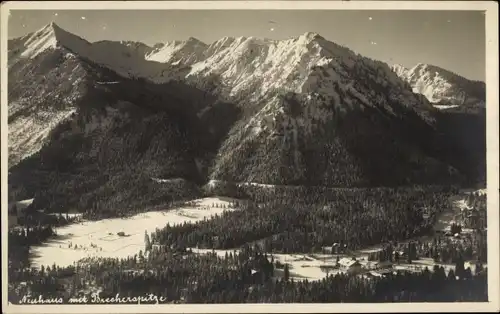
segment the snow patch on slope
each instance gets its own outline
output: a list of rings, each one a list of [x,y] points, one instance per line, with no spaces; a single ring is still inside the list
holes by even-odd
[[[459,105],[434,105],[435,108],[443,110],[455,108],[460,107]]]
[[[54,24],[50,24],[36,32],[26,40],[25,45],[26,49],[21,53],[21,56],[32,59],[41,53],[50,48],[56,48],[58,42],[57,41],[55,33]]]
[[[404,83],[386,64],[359,56],[350,50],[329,41],[314,33],[306,33],[298,38],[285,41],[270,42],[268,50],[260,49],[268,54],[257,58],[258,67],[241,70],[247,73],[234,79],[232,94],[238,93],[240,86],[252,86],[253,82],[264,81],[254,91],[259,94],[254,98],[266,99],[266,104],[246,125],[253,135],[258,135],[264,130],[279,124],[284,131],[284,143],[290,138],[294,144],[298,128],[304,133],[311,133],[314,129],[332,119],[333,115],[356,108],[361,109],[379,104],[390,114],[396,114],[388,102],[387,96],[359,84],[360,77],[368,77],[384,87],[392,86],[388,98],[410,107],[422,106],[420,99],[406,89]],[[232,63],[224,59],[236,54],[223,51],[220,58],[212,61],[220,61],[221,63],[211,63],[205,71],[222,68],[222,75],[230,82],[232,71],[223,65]],[[289,101],[276,95],[285,95],[292,92],[297,95],[301,113],[292,117],[285,109]],[[236,51],[242,41],[234,40],[228,49]],[[197,71],[203,73],[200,66],[193,69],[191,76]],[[351,73],[362,71],[358,76]]]
[[[34,112],[29,116],[16,118],[13,122],[9,124],[8,132],[9,150],[9,164],[14,164],[21,160],[30,156],[40,150],[46,142],[53,128],[70,117],[76,110],[76,108],[67,108],[67,109],[56,111],[42,111]]]

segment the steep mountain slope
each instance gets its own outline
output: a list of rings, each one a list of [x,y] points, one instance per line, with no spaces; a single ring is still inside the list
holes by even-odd
[[[9,149],[10,155],[9,196],[11,200],[35,197],[33,208],[55,211],[72,209],[85,210],[106,215],[117,211],[139,209],[152,205],[194,196],[198,193],[195,183],[200,183],[206,175],[205,165],[220,141],[219,137],[226,132],[238,111],[227,109],[235,107],[220,102],[204,92],[179,82],[155,84],[143,79],[126,78],[107,68],[73,52],[58,42],[29,58],[14,58],[9,71]],[[212,118],[220,113],[228,115],[229,122],[215,125]],[[156,179],[183,178],[170,183]]]
[[[87,72],[78,58],[66,49],[51,50],[44,55],[40,54],[34,55],[32,59],[19,58],[19,45],[13,45],[13,58],[9,59],[8,97],[9,101],[9,166],[14,165],[22,159],[27,157],[36,152],[46,143],[50,131],[61,122],[70,117],[76,110],[75,103],[81,100],[84,96],[87,84]]]
[[[433,65],[423,64],[418,64],[409,70],[400,65],[394,65],[392,68],[403,80],[409,83],[414,92],[422,94],[432,103],[438,108],[446,109],[451,106],[478,107],[484,107],[486,97],[485,86],[484,82],[476,81],[472,81],[449,71]]]
[[[399,65],[395,65],[391,68],[412,87],[413,91],[424,95],[436,108],[441,109],[436,115],[437,128],[446,140],[445,145],[441,150],[446,159],[468,177],[471,184],[486,182],[486,113],[485,102],[486,96],[485,83],[477,81],[472,81],[451,72],[435,66],[423,64],[419,64],[411,69],[407,69]]]
[[[233,128],[213,164],[212,179],[282,184],[306,184],[351,186],[384,185],[446,181],[455,171],[435,158],[434,145],[441,140],[435,130],[434,108],[422,97],[405,88],[406,84],[385,64],[357,55],[348,49],[327,41],[317,34],[307,33],[297,38],[281,41],[274,41],[251,38],[224,38],[209,46],[212,55],[203,61],[193,64],[187,79],[194,84],[206,84],[207,79],[214,80],[218,91],[241,104],[246,114]]]
[[[141,43],[102,41],[92,44],[62,29],[55,24],[51,23],[38,31],[17,39],[9,40],[8,49],[9,85],[8,89],[9,101],[9,164],[13,165],[22,159],[38,151],[46,141],[49,131],[73,114],[77,108],[73,105],[80,101],[85,94],[88,83],[88,74],[81,62],[81,58],[110,69],[124,77],[154,77],[160,81],[159,77],[163,78],[165,83],[176,76],[176,68],[161,63],[145,60],[145,55],[150,53],[153,49]]]
[[[441,150],[445,159],[467,177],[468,180],[467,185],[473,185],[486,186],[486,112],[485,108],[479,108],[473,109],[467,108],[458,107],[445,110],[441,110],[436,116],[437,120],[437,129],[447,141]]]

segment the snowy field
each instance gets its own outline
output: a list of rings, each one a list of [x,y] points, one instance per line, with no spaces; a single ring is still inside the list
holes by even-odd
[[[230,202],[236,199],[212,197],[190,201],[190,206],[164,211],[154,211],[139,214],[129,218],[116,218],[97,221],[86,221],[61,227],[56,229],[58,235],[41,246],[35,246],[31,248],[33,266],[38,267],[50,265],[68,266],[83,258],[90,257],[99,257],[122,258],[138,254],[140,250],[144,250],[144,232],[152,233],[157,228],[162,228],[169,224],[179,224],[185,222],[194,222],[235,208],[229,208]],[[117,236],[118,232],[124,232],[127,236]]]
[[[321,269],[321,266],[334,266],[336,262],[335,256],[329,255],[328,258],[320,259],[313,257],[308,254],[303,255],[301,254],[273,254],[274,259],[279,261],[283,264],[289,264],[290,276],[292,278],[295,280],[320,280],[326,277],[327,273]],[[328,274],[335,274],[341,270],[330,269]],[[318,254],[314,255],[317,256]]]
[[[268,253],[268,258],[274,257],[274,261],[279,261],[283,264],[289,264],[290,278],[294,278],[294,280],[319,280],[326,277],[328,274],[319,267],[323,266],[333,266],[336,261],[336,256],[330,255],[323,255],[328,258],[318,258],[319,254],[315,254],[312,256],[309,254],[274,254]],[[214,252],[220,257],[224,257],[226,253],[236,252],[240,251],[236,249],[222,250],[200,249],[193,248],[191,249],[194,253],[203,254]],[[282,276],[283,270],[281,269],[275,269],[275,275]],[[334,274],[341,270],[330,270],[329,274]]]
[[[74,224],[57,229],[58,237],[43,245],[32,248],[33,257],[32,261],[34,266],[49,265],[56,264],[62,266],[70,265],[78,260],[87,257],[109,257],[122,258],[133,255],[144,249],[144,232],[152,233],[156,228],[163,228],[167,223],[174,224],[186,222],[195,222],[233,208],[229,208],[230,202],[236,199],[214,197],[195,200],[188,206],[168,211],[154,211],[141,214],[125,219],[110,219]],[[326,254],[268,254],[269,258],[273,258],[290,267],[290,277],[296,280],[320,280],[328,275],[320,266],[333,266],[336,261],[336,255]],[[464,207],[464,195],[453,197],[450,201],[453,205],[453,209],[442,214],[435,228],[441,230],[447,230],[455,220],[454,218]],[[412,265],[401,264],[394,265],[394,269],[402,269],[420,271],[427,266],[431,272],[435,263],[430,259],[423,258],[415,261]],[[368,254],[380,249],[381,245],[376,245],[353,252],[348,256],[355,256],[362,266],[366,269],[368,262]],[[239,251],[234,249],[224,250],[198,249],[192,248],[193,252],[200,254],[214,252],[223,257],[226,253]],[[444,266],[447,272],[455,266],[451,265],[438,264]],[[283,269],[275,271],[276,276],[282,276]],[[334,274],[342,271],[331,269],[328,274]],[[127,236],[118,236],[117,232],[125,232]],[[468,265],[474,271],[474,265]],[[71,242],[72,248],[68,247]],[[77,244],[77,249],[73,248]]]

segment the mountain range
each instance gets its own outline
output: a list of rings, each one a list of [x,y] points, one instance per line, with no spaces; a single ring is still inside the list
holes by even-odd
[[[210,180],[288,185],[314,185],[344,187],[396,186],[414,184],[459,184],[482,181],[485,173],[485,157],[484,86],[435,67],[419,65],[409,70],[364,57],[315,33],[307,33],[285,40],[225,37],[211,44],[206,44],[194,38],[151,46],[140,43],[105,41],[91,43],[51,23],[38,31],[8,42],[9,160],[9,197],[13,199],[34,198],[33,207],[53,211],[72,209],[92,211],[112,211],[117,208],[143,207],[172,201],[200,193],[200,187]]]

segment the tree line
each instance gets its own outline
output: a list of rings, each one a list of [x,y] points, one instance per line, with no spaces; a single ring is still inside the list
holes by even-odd
[[[223,213],[196,223],[185,223],[177,225],[168,225],[151,234],[151,242],[168,246],[175,244],[184,247],[192,247],[222,249],[231,249],[249,242],[258,241],[264,251],[289,253],[296,252],[317,252],[324,246],[331,246],[335,243],[343,243],[353,250],[374,244],[407,239],[427,233],[433,225],[437,215],[448,206],[448,193],[440,192],[400,190],[396,189],[362,189],[350,190],[336,189],[320,196],[311,194],[300,197],[302,193],[287,192],[280,195],[274,191],[256,196],[254,201],[242,202],[238,210]],[[430,215],[427,219],[423,216],[424,211]]]
[[[103,258],[82,260],[69,267],[43,267],[39,270],[31,269],[20,270],[11,276],[9,288],[9,300],[14,303],[18,303],[22,295],[30,295],[34,297],[42,293],[45,298],[63,297],[67,300],[72,297],[81,297],[90,291],[100,291],[100,298],[112,297],[119,293],[123,296],[135,296],[152,293],[163,296],[167,303],[243,303],[332,302],[420,302],[487,301],[487,270],[472,275],[469,268],[458,277],[453,270],[446,274],[444,268],[436,266],[431,270],[427,269],[420,273],[395,271],[383,277],[358,276],[345,274],[330,275],[318,281],[300,280],[293,276],[293,268],[285,267],[288,271],[283,275],[276,271],[278,263],[265,253],[247,246],[240,252],[228,252],[223,256],[219,256],[215,253],[197,254],[186,252],[160,252],[155,250],[146,256],[142,254],[122,259]]]

